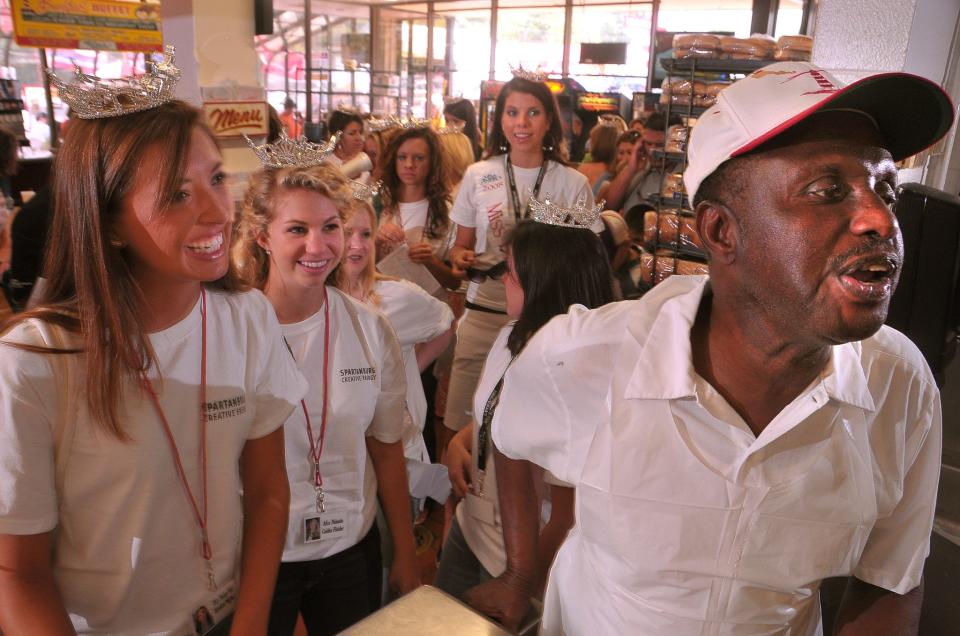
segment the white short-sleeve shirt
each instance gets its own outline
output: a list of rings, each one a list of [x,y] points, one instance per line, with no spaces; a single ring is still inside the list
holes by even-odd
[[[822,578],[849,575],[902,594],[919,585],[932,527],[940,462],[941,418],[938,390],[921,354],[905,336],[887,327],[864,341],[834,346],[828,368],[757,436],[719,394],[693,369],[689,334],[707,281],[705,277],[673,277],[639,300],[617,303],[592,311],[577,307],[540,329],[508,371],[493,430],[494,443],[508,456],[531,460],[576,486],[576,525],[555,559],[548,587],[544,624],[545,634],[620,633],[701,634],[709,630],[731,634],[778,633],[817,634],[821,629],[818,589]]]
[[[420,461],[428,460],[422,436],[428,410],[415,349],[417,344],[429,341],[439,336],[449,329],[454,317],[448,305],[428,294],[415,284],[402,280],[378,280],[373,288],[379,299],[377,308],[386,316],[399,341],[406,379],[406,405],[410,420],[403,433],[405,457]]]
[[[504,260],[502,241],[507,230],[516,224],[516,218],[523,216],[523,210],[513,212],[504,154],[470,165],[466,170],[451,212],[451,218],[457,225],[476,229],[476,267],[486,269]],[[586,177],[576,170],[548,160],[540,192],[541,198],[549,194],[552,200],[559,205],[573,206],[581,199],[587,204],[593,204],[592,190]],[[467,293],[467,300],[491,309],[505,311],[506,299],[502,281],[489,280],[481,284],[471,283]],[[540,168],[521,168],[513,165],[520,205],[525,209],[534,188]]]
[[[399,344],[385,316],[328,285],[327,293],[330,315],[328,378],[329,393],[327,423],[320,466],[323,483],[325,513],[317,512],[309,438],[302,406],[295,409],[284,425],[287,470],[291,493],[288,530],[283,556],[285,562],[315,560],[331,556],[357,544],[371,528],[376,514],[376,474],[366,448],[366,437],[372,437],[386,444],[401,440],[406,386]],[[282,325],[282,332],[300,368],[309,382],[309,390],[304,398],[315,440],[319,438],[322,422],[325,312],[323,308],[302,322]],[[338,530],[319,541],[306,541],[304,524],[308,518],[319,518]],[[355,329],[353,315],[361,331]]]
[[[86,406],[82,356],[69,356],[70,373],[79,393],[70,408],[72,435],[63,435],[66,456],[62,491],[55,489],[53,443],[65,387],[57,375],[62,360],[0,344],[0,533],[21,535],[53,531],[53,574],[75,629],[81,633],[168,633],[182,627],[208,593],[199,529],[175,468],[173,457],[155,406],[135,382],[126,381],[118,415],[129,441],[119,441],[91,420]],[[208,530],[216,577],[220,585],[235,577],[242,529],[242,509],[239,458],[246,441],[267,435],[280,427],[308,387],[284,347],[273,309],[260,292],[234,293],[206,290],[207,337],[206,374]],[[175,325],[149,336],[163,375],[149,374],[177,445],[184,471],[197,498],[202,491],[199,461],[199,391],[202,341],[199,300],[189,315]],[[4,336],[3,341],[44,345],[49,328],[37,320],[24,321]]]

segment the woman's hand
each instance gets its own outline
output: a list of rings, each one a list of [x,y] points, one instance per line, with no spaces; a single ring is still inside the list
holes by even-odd
[[[390,590],[399,595],[402,595],[412,591],[421,585],[419,574],[419,570],[415,559],[406,554],[396,553],[394,557],[388,577],[388,583]]]
[[[409,257],[412,262],[426,265],[428,263],[432,262],[434,257],[433,248],[429,243],[423,242],[409,246]]]
[[[456,246],[455,246],[451,252],[451,261],[455,268],[462,270],[465,270],[473,266],[476,259],[475,251]]]
[[[378,228],[377,240],[383,243],[390,244],[393,248],[403,243],[406,239],[403,229],[399,225],[389,222],[385,222]]]
[[[450,441],[447,447],[446,461],[448,468],[448,472],[454,494],[460,499],[464,498],[471,488],[472,459],[471,448],[473,422],[459,431]]]

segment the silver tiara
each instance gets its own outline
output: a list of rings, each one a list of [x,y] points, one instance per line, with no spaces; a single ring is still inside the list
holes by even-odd
[[[462,133],[465,127],[465,121],[463,124],[457,124],[447,123],[443,126],[435,129],[435,132],[439,135],[445,135],[449,134]]]
[[[292,141],[282,128],[278,141],[272,144],[265,143],[258,146],[248,137],[244,135],[245,140],[253,150],[264,167],[274,168],[297,167],[303,168],[319,165],[333,152],[340,137],[340,133],[335,134],[328,142],[319,144],[310,142],[302,137]]]
[[[551,225],[583,229],[590,229],[597,221],[606,201],[601,200],[594,205],[588,205],[582,196],[572,208],[558,206],[551,199],[551,194],[546,194],[541,202],[534,197],[531,197],[530,206],[533,221]]]
[[[523,68],[522,63],[516,67],[510,64],[510,69],[513,77],[523,79],[534,82],[545,82],[549,74],[545,71],[542,71],[539,65],[535,70],[531,71]]]
[[[370,201],[379,191],[383,182],[378,181],[371,185],[366,184],[355,180],[350,180],[350,186],[352,190],[352,196],[356,199],[362,201]]]
[[[180,71],[174,64],[174,45],[166,45],[161,61],[148,62],[149,72],[143,75],[116,79],[103,79],[93,75],[85,74],[77,65],[71,82],[62,81],[52,70],[47,70],[50,83],[57,88],[59,96],[80,119],[93,119],[113,117],[151,109],[174,99],[173,89],[180,78]]]
[[[383,118],[371,118],[368,122],[368,127],[370,131],[379,132],[396,128],[408,130],[415,129],[428,128],[431,124],[431,120],[412,117],[406,117],[404,118],[393,115]]]

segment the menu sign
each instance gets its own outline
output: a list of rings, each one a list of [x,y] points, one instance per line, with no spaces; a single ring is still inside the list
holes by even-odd
[[[217,137],[237,137],[243,134],[250,136],[267,135],[269,117],[267,103],[262,101],[206,101],[203,105],[203,110],[208,124]]]

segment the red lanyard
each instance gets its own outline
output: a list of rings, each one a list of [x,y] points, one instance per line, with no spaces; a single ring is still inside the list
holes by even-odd
[[[151,382],[145,373],[141,374],[142,385],[150,397],[159,416],[173,456],[177,473],[192,508],[196,522],[199,528],[202,547],[202,555],[205,562],[209,587],[214,591],[217,587],[212,560],[213,554],[207,531],[207,480],[206,427],[207,422],[206,407],[206,314],[205,291],[201,286],[201,296],[200,300],[202,345],[201,350],[200,407],[200,458],[202,482],[202,510],[194,496],[186,476],[175,440],[156,393]]]
[[[323,452],[328,411],[329,379],[328,367],[329,363],[329,341],[330,327],[329,294],[327,293],[324,300],[324,312],[325,318],[324,335],[323,387],[321,424],[319,440],[315,440],[309,415],[304,399],[300,401],[306,422],[306,426],[310,449],[310,457],[313,467],[313,482],[316,500],[316,508],[318,513],[325,512],[324,502],[323,481],[320,469],[320,459]]]

